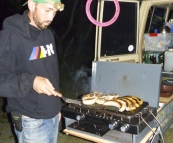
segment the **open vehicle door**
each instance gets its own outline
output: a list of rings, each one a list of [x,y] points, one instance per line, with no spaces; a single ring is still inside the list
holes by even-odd
[[[106,27],[97,26],[96,30],[95,51],[95,61],[106,61],[123,62],[142,63],[142,51],[144,51],[144,33],[151,33],[153,29],[152,28],[158,21],[162,27],[163,22],[167,22],[171,17],[173,13],[173,5],[171,0],[119,0],[120,10],[119,16],[115,22],[111,25]],[[98,8],[97,21],[102,22],[107,21],[112,18],[115,12],[115,7],[112,1],[98,1]],[[159,12],[163,12],[159,16],[159,20],[155,22],[155,15]]]

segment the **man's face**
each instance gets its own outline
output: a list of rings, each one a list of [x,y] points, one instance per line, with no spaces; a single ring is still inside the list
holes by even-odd
[[[48,25],[50,25],[56,13],[56,10],[53,6],[49,4],[35,3],[36,4],[35,6],[35,10],[33,12],[33,20],[38,28],[41,29],[46,29]]]

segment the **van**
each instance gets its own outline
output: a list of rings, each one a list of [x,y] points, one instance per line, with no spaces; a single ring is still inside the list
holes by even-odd
[[[173,16],[173,5],[171,0],[118,0],[110,1],[108,0],[98,1],[97,8],[97,17],[95,20],[89,12],[92,0],[87,0],[87,6],[86,11],[91,22],[96,25],[95,47],[95,51],[94,62],[108,62],[106,63],[114,62],[138,64],[156,64],[156,61],[147,63],[143,57],[143,53],[147,52],[146,43],[148,42],[144,37],[157,39],[159,34],[165,34],[171,35],[171,27]],[[84,128],[79,131],[75,129],[72,129],[73,123],[75,123],[75,119],[65,118],[66,128],[64,132],[75,136],[87,139],[91,141],[98,142],[131,142],[135,143],[142,142],[140,143],[158,141],[159,139],[155,137],[156,133],[160,134],[163,139],[162,132],[166,131],[173,122],[172,111],[173,100],[169,100],[171,101],[162,108],[163,109],[158,109],[158,113],[157,117],[159,121],[165,125],[160,129],[161,127],[155,128],[154,122],[149,123],[145,129],[138,135],[122,133],[111,130],[110,134],[104,135],[101,138],[94,134],[83,132]],[[152,54],[160,53],[164,53],[169,47],[172,43],[166,44],[163,42],[166,46],[158,51],[157,46],[153,51],[149,45],[149,50]],[[97,82],[104,81],[102,82],[108,81],[101,74],[96,77]],[[95,64],[94,70],[97,68],[98,64]],[[115,73],[114,69],[111,68],[111,72]],[[81,121],[79,119],[75,125],[79,125],[77,124]],[[126,80],[129,78],[125,75],[124,78]],[[83,122],[84,116],[80,116],[83,118],[80,118]],[[95,84],[97,88],[102,84],[97,85]],[[110,72],[110,70],[108,69],[106,74]],[[111,66],[107,66],[104,68],[108,68]],[[105,70],[102,66],[101,70]],[[163,63],[158,63],[162,66]],[[151,124],[152,129],[149,128]],[[166,31],[163,33],[163,29]],[[153,97],[152,100],[156,100]],[[114,123],[110,124],[114,126]],[[118,84],[120,84],[120,79]],[[156,80],[159,82],[161,80]],[[154,40],[149,41],[153,42]],[[123,130],[126,128],[122,125],[124,127]],[[171,38],[167,41],[171,40]],[[158,82],[157,86],[159,86]]]

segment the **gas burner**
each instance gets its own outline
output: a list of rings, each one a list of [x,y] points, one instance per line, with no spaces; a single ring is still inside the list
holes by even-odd
[[[154,119],[154,117],[157,113],[157,111],[155,108],[151,107],[148,106],[148,102],[144,102],[140,107],[133,111],[129,112],[125,111],[126,112],[119,112],[116,108],[112,108],[96,104],[95,104],[91,106],[82,105],[70,104],[62,109],[63,117],[75,120],[77,121],[71,124],[73,125],[69,125],[69,127],[81,130],[83,129],[88,132],[90,132],[87,127],[84,128],[84,126],[89,126],[91,127],[95,126],[97,128],[93,131],[98,134],[101,135],[106,132],[104,131],[113,130],[118,130],[122,132],[125,132],[133,134],[139,134],[147,125],[150,121]]]

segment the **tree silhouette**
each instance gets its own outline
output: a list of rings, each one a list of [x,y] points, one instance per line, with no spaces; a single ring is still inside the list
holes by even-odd
[[[96,26],[91,23],[88,19],[86,15],[85,10],[86,0],[77,0],[63,1],[61,2],[65,4],[65,8],[63,12],[58,12],[56,17],[51,25],[51,29],[52,29],[55,36],[55,38],[57,42],[57,46],[58,56],[61,62],[61,59],[63,64],[65,62],[69,64],[75,63],[75,64],[80,66],[81,63],[86,64],[88,63],[87,59],[88,60],[92,61],[94,58],[95,30]],[[94,1],[91,6],[91,12],[92,12],[95,17],[96,15],[97,5],[97,1]]]

